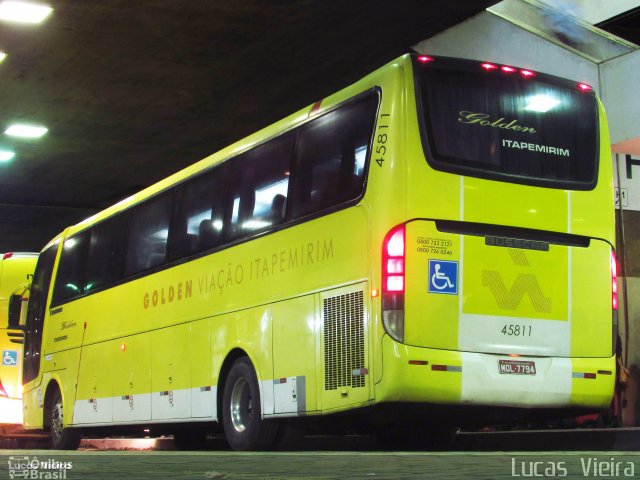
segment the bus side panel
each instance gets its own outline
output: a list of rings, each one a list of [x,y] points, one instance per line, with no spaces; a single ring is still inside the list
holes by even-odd
[[[152,420],[186,419],[192,417],[191,386],[191,352],[196,350],[191,333],[191,325],[187,323],[150,332],[151,340],[151,372]],[[175,341],[179,339],[183,341]]]
[[[113,422],[118,423],[132,423],[151,420],[151,396],[151,335],[133,335],[108,342],[111,350],[107,358],[111,366],[110,373],[113,384]]]
[[[117,374],[114,370],[111,362],[114,352],[114,342],[101,342],[96,344],[84,346],[82,350],[82,357],[79,371],[77,395],[75,400],[73,421],[74,425],[104,423],[110,423],[113,419],[113,404],[114,400],[112,392],[113,386],[113,376]]]
[[[214,317],[211,321],[211,344],[214,369],[214,383],[217,388],[217,394],[221,395],[225,385],[220,383],[220,370],[224,361],[232,350],[239,349],[246,353],[253,365],[261,391],[262,415],[268,415],[274,413],[273,394],[272,327],[270,306],[260,306]],[[222,412],[217,412],[220,420]]]
[[[217,413],[216,390],[213,378],[214,365],[212,365],[211,336],[211,319],[204,319],[192,322],[190,327],[189,358],[191,381],[190,385],[191,389],[191,416],[196,418],[217,419]]]
[[[272,304],[273,328],[273,357],[274,379],[273,383],[274,403],[274,410],[276,414],[304,414],[319,410],[317,394],[318,390],[318,382],[317,378],[320,352],[319,335],[319,324],[317,315],[315,294],[301,297]]]

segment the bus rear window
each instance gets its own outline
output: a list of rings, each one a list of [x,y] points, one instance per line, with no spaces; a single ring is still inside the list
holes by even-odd
[[[467,175],[542,186],[586,190],[595,187],[597,165],[598,133],[597,105],[593,92],[581,92],[576,84],[541,74],[525,78],[516,70],[509,74],[499,68],[487,72],[476,62],[438,58],[434,62],[416,65],[417,93],[425,152],[430,163],[436,169]]]

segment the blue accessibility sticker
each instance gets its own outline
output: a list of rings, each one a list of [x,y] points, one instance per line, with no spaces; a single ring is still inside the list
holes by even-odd
[[[458,295],[458,262],[456,261],[439,260],[431,259],[429,262],[429,281],[428,292],[433,293],[449,294]]]
[[[4,350],[2,354],[2,365],[5,366],[16,366],[18,362],[18,352],[13,350]]]

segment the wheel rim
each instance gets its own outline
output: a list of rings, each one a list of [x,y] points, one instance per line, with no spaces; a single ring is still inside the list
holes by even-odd
[[[248,381],[244,378],[238,378],[233,386],[230,402],[231,421],[234,428],[237,432],[243,432],[246,428],[251,417],[253,408],[251,390]]]
[[[55,403],[53,405],[51,416],[51,428],[52,436],[57,439],[61,438],[63,433],[63,408],[61,400],[56,399]]]

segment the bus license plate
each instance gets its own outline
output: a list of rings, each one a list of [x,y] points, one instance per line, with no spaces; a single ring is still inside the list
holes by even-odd
[[[535,375],[536,371],[535,362],[533,361],[505,360],[499,360],[499,373],[502,374],[530,375]]]

